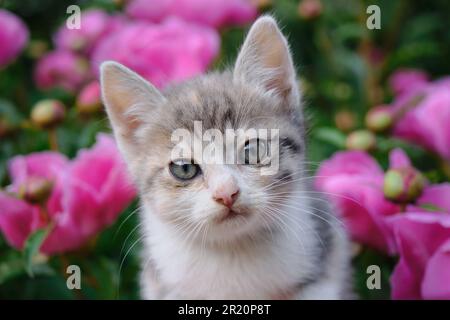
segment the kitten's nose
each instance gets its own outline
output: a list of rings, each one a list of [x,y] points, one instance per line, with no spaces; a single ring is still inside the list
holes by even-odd
[[[232,206],[238,197],[239,193],[239,188],[236,180],[232,176],[228,176],[228,177],[218,183],[215,187],[212,193],[212,196],[215,201],[229,208]]]
[[[231,194],[227,193],[218,193],[214,195],[213,196],[214,200],[229,208],[233,205],[237,198],[239,193],[239,190],[238,190]]]

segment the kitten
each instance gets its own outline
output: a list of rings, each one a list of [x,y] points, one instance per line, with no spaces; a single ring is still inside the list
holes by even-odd
[[[253,24],[239,54],[233,70],[222,73],[212,73],[160,91],[132,71],[114,62],[104,62],[101,67],[102,96],[117,142],[140,193],[142,209],[140,213],[144,246],[141,279],[142,297],[146,299],[337,299],[350,297],[350,269],[349,246],[340,223],[330,211],[326,202],[310,189],[304,167],[305,137],[299,90],[292,60],[287,43],[273,18],[264,15]],[[195,121],[200,121],[204,129],[217,129],[223,132],[227,129],[272,128],[279,129],[279,152],[270,157],[279,156],[279,169],[270,176],[261,174],[261,163],[243,164],[199,164],[199,159],[173,159],[172,132],[181,128],[193,133],[194,139],[201,139],[193,130]],[[257,139],[240,146],[240,152],[253,152],[272,142]],[[193,149],[192,144],[181,148]]]

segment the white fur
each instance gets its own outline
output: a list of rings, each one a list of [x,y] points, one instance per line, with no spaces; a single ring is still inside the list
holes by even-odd
[[[302,225],[290,223],[290,227],[283,228],[282,232],[274,233],[267,238],[246,240],[238,245],[232,244],[216,247],[207,243],[197,242],[189,243],[175,232],[173,228],[160,220],[159,216],[147,205],[143,211],[146,254],[152,261],[145,264],[141,279],[142,295],[144,299],[282,299],[340,299],[345,290],[343,280],[348,272],[345,268],[347,257],[346,239],[340,234],[334,235],[338,238],[337,246],[333,251],[332,256],[324,277],[314,284],[300,290],[292,287],[301,280],[311,275],[322,261],[315,261],[314,256],[320,245],[320,241],[311,229],[305,227],[308,217],[296,210],[286,211],[304,220]]]

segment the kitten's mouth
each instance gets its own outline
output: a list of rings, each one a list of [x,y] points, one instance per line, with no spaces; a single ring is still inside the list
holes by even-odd
[[[217,220],[219,222],[217,223],[222,223],[226,221],[232,220],[237,218],[237,217],[246,215],[246,213],[245,212],[241,212],[233,209],[227,209],[223,214],[219,216]]]

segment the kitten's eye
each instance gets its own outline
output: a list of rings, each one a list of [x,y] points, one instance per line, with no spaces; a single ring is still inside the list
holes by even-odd
[[[185,160],[178,160],[169,164],[169,169],[172,175],[176,178],[180,180],[190,180],[194,178],[199,174],[201,170],[200,168],[197,164],[193,164],[191,161]]]
[[[267,145],[266,141],[258,139],[255,139],[248,141],[245,143],[244,150],[244,164],[261,164],[262,161],[265,157],[267,153]]]

